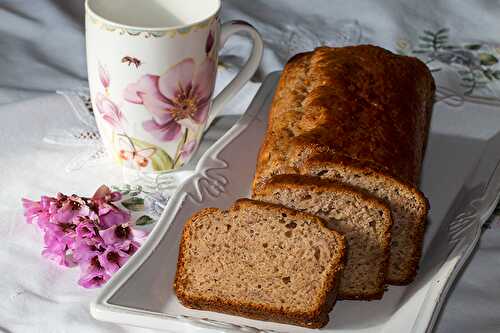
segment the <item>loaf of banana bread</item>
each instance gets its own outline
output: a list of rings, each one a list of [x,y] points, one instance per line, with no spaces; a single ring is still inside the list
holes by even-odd
[[[325,178],[347,184],[384,201],[390,206],[394,220],[389,267],[386,281],[391,284],[407,284],[414,278],[418,265],[428,207],[428,201],[418,189],[418,185],[429,126],[435,85],[431,74],[425,64],[415,58],[397,55],[376,46],[361,45],[341,48],[321,47],[312,52],[298,54],[289,61],[282,74],[270,111],[268,129],[259,154],[254,182],[254,191],[265,184],[272,176],[280,174],[303,174]]]

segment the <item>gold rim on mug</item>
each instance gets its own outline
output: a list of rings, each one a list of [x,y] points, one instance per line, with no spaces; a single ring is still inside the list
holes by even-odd
[[[145,38],[155,37],[156,38],[167,36],[172,38],[178,35],[185,35],[192,31],[194,31],[205,28],[211,24],[214,20],[218,20],[221,7],[221,1],[217,0],[216,10],[205,18],[185,25],[170,26],[162,27],[141,27],[118,23],[105,18],[94,11],[89,4],[89,0],[85,0],[86,20],[104,30],[112,32],[115,31],[122,35],[126,34],[130,36],[142,36]]]

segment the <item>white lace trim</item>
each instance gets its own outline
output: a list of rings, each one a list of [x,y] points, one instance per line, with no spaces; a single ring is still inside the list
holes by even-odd
[[[89,167],[104,164],[107,160],[107,154],[102,143],[95,119],[89,94],[89,90],[85,88],[65,91],[57,91],[57,93],[65,97],[79,122],[81,127],[74,127],[54,130],[49,132],[43,139],[43,141],[50,144],[68,146],[80,147],[78,154],[69,161],[65,168],[67,172],[79,170],[85,167]]]

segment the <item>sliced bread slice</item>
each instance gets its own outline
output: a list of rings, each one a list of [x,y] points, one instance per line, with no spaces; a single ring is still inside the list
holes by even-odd
[[[281,175],[272,177],[263,187],[256,190],[254,198],[260,200],[280,204],[301,211],[314,214],[326,220],[329,227],[344,234],[347,244],[346,263],[340,281],[338,292],[338,299],[350,299],[367,300],[380,299],[383,295],[390,250],[392,219],[390,211],[386,204],[379,200],[344,185],[314,177],[295,175]]]
[[[374,165],[370,168],[360,164],[334,161],[325,154],[325,156],[315,158],[306,162],[300,170],[300,173],[343,183],[354,187],[387,203],[391,210],[394,221],[392,232],[390,260],[386,283],[396,285],[404,285],[410,283],[416,275],[420,258],[427,215],[429,208],[428,202],[424,195],[413,185],[401,179],[386,174],[382,169],[377,169]]]
[[[312,328],[323,327],[328,321],[328,314],[335,302],[337,285],[337,281],[343,267],[345,247],[345,241],[342,235],[327,228],[321,218],[277,205],[245,199],[240,199],[227,211],[211,208],[204,209],[193,216],[185,225],[180,245],[176,276],[174,286],[176,294],[181,303],[189,308],[221,312],[243,316],[254,319],[274,321]]]

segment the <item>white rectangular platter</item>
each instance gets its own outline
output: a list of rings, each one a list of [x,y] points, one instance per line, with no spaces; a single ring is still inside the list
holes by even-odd
[[[351,301],[339,301],[330,315],[330,323],[321,332],[419,333],[431,331],[449,288],[479,239],[481,227],[496,205],[500,188],[500,171],[498,167],[500,146],[500,111],[495,107],[463,101],[467,106],[448,103],[446,98],[436,102],[423,171],[421,188],[430,201],[431,209],[425,237],[424,250],[419,272],[414,282],[406,287],[389,286],[382,300],[369,302]],[[237,124],[209,149],[200,160],[193,176],[184,183],[170,200],[160,220],[141,249],[107,284],[90,308],[93,316],[99,320],[160,329],[172,332],[219,332],[250,333],[267,332],[300,333],[314,331],[305,328],[254,320],[211,312],[187,309],[178,302],[172,287],[175,271],[180,237],[184,223],[193,213],[205,207],[227,208],[238,198],[247,196],[254,173],[257,154],[267,125],[267,116],[280,72],[275,72],[268,76],[249,108]]]

